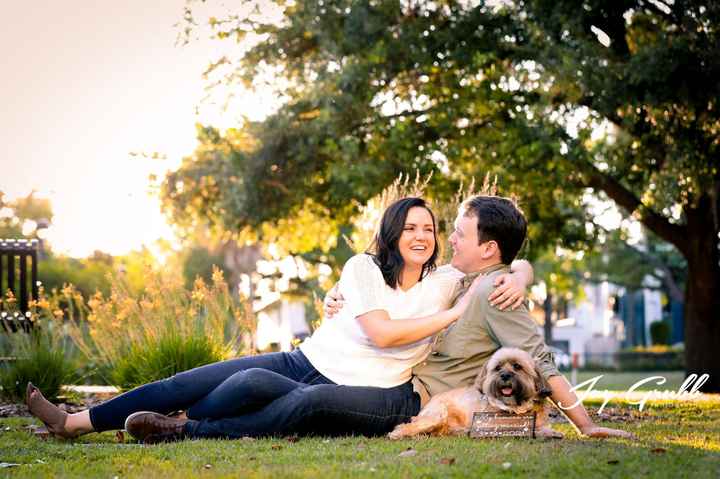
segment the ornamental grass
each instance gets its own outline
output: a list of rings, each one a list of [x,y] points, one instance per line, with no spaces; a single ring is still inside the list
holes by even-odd
[[[167,377],[182,371],[250,352],[246,338],[254,332],[252,319],[240,302],[232,297],[220,271],[214,270],[211,284],[206,284],[201,278],[196,280],[191,291],[185,288],[182,279],[147,270],[145,289],[141,294],[133,294],[121,276],[113,278],[109,298],[98,292],[86,301],[74,287],[68,286],[35,304],[36,314],[53,320],[70,337],[87,361],[87,367],[108,383],[126,389]]]

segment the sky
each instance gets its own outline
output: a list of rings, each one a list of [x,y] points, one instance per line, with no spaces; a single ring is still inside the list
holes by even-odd
[[[258,119],[271,109],[270,99],[263,95],[246,98],[242,112],[222,112],[218,101],[201,102],[206,84],[200,76],[210,62],[234,47],[228,42],[197,40],[186,46],[176,45],[178,30],[174,25],[181,21],[185,0],[134,0],[91,2],[84,0],[44,0],[33,2],[6,2],[0,26],[0,146],[0,188],[10,200],[37,190],[37,196],[51,199],[54,212],[53,224],[46,235],[54,251],[80,257],[98,250],[122,255],[143,245],[152,246],[157,238],[173,239],[172,231],[161,213],[158,199],[150,194],[149,174],[161,175],[194,150],[196,121],[224,127],[236,124],[241,113]],[[167,159],[152,159],[130,152],[161,152]]]

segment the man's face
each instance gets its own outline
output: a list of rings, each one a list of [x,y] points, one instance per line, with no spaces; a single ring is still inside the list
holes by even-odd
[[[454,224],[455,228],[449,239],[452,248],[454,253],[451,262],[452,266],[464,273],[468,274],[482,269],[486,260],[485,243],[479,245],[477,225],[478,220],[476,216],[466,216],[461,212],[456,219]]]

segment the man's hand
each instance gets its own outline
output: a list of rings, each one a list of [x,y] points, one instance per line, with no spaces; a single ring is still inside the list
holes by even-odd
[[[495,280],[494,285],[496,288],[490,295],[488,299],[491,305],[502,311],[509,308],[514,310],[522,305],[525,300],[526,288],[524,277],[515,273],[507,273],[498,276]]]
[[[561,375],[557,375],[549,377],[548,382],[552,391],[552,401],[567,417],[581,434],[587,437],[598,438],[609,438],[611,437],[629,439],[636,439],[635,435],[625,431],[597,426],[590,417],[581,402],[577,397],[565,377]]]
[[[615,429],[597,426],[593,424],[589,426],[581,429],[581,433],[586,436],[594,438],[611,438],[611,437],[627,439],[637,439],[637,436],[634,434],[626,431]]]
[[[325,318],[330,318],[342,309],[344,303],[344,299],[342,295],[339,291],[337,283],[328,291],[325,297],[323,303],[323,309]]]

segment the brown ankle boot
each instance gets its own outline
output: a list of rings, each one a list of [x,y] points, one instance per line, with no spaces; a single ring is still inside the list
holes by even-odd
[[[56,436],[64,438],[71,438],[77,436],[66,431],[65,426],[67,420],[68,414],[49,402],[42,394],[40,390],[28,381],[26,392],[26,404],[31,414],[32,414],[43,422],[50,433]]]
[[[168,442],[180,440],[185,438],[184,426],[189,421],[186,419],[179,419],[170,417],[154,412],[141,411],[134,413],[127,417],[125,424],[125,430],[135,438],[146,444],[151,444],[163,442]]]

